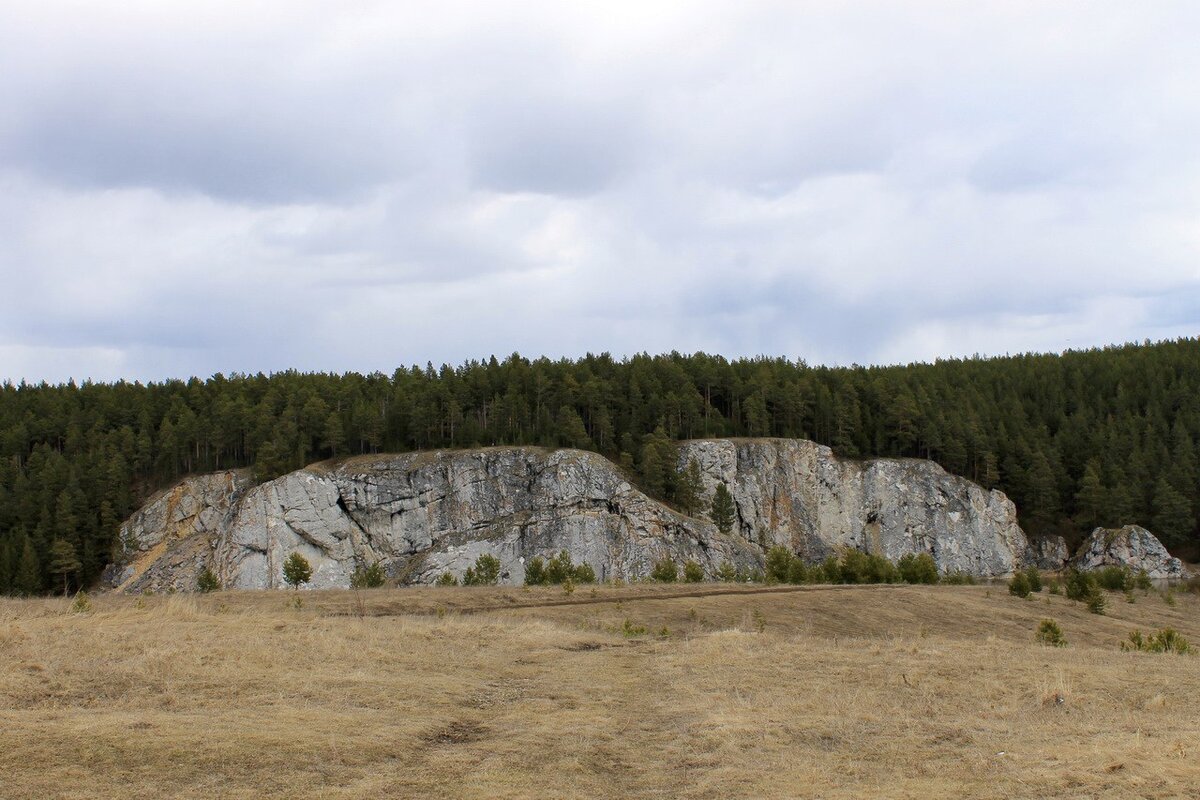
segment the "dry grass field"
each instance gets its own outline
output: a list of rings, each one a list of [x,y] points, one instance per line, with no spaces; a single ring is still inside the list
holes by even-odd
[[[1099,617],[1060,596],[1014,599],[1001,587],[633,587],[560,589],[470,588],[92,598],[93,610],[74,614],[65,600],[0,600],[0,797],[222,798],[583,797],[658,798],[792,797],[1171,798],[1200,796],[1200,659],[1118,651],[1129,630],[1173,626],[1200,646],[1200,598],[1181,594],[1172,607],[1159,594],[1109,595],[1109,614]],[[1034,643],[1034,631],[1043,616],[1058,620],[1070,645],[1053,649]]]

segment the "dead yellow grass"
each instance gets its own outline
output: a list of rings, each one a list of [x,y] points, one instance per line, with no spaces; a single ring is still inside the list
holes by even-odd
[[[303,608],[291,604],[294,593],[221,593],[202,597],[94,598],[95,612],[73,615],[64,600],[0,601],[0,796],[7,798],[96,797],[507,797],[1191,797],[1200,795],[1200,658],[1118,652],[1117,644],[1133,628],[1173,626],[1200,645],[1197,597],[1181,596],[1173,608],[1152,594],[1131,605],[1110,594],[1110,615],[1100,618],[1062,598],[1017,600],[998,587],[824,587],[743,593],[690,586],[578,589],[569,599],[560,589],[443,589],[302,593]],[[1046,615],[1058,620],[1072,646],[1053,650],[1033,643],[1035,624]]]

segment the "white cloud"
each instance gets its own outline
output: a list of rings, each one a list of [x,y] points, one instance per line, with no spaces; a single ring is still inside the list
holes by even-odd
[[[0,11],[0,283],[0,378],[144,378],[288,368],[371,370],[520,351],[535,355],[707,349],[731,355],[769,353],[844,364],[1050,349],[1192,333],[1200,321],[1200,151],[1194,4],[1016,3],[543,4],[262,2],[13,4]]]

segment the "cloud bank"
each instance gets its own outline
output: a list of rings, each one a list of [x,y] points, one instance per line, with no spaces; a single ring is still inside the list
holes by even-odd
[[[518,4],[325,2],[87,3],[52,0],[0,8],[0,379],[156,378],[286,369],[370,371],[519,352],[532,356],[705,350],[729,355],[780,354],[817,363],[876,363],[1074,347],[1195,334],[1200,323],[1200,51],[1193,46],[1200,16],[1196,4],[1042,3]]]

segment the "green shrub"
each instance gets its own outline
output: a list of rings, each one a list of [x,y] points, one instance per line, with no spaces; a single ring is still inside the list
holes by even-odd
[[[572,580],[576,583],[585,584],[591,584],[596,582],[596,578],[594,570],[589,564],[584,563],[576,566],[573,572]]]
[[[1141,568],[1134,577],[1134,582],[1135,588],[1147,592],[1153,588],[1153,583],[1146,570]],[[1200,580],[1200,579],[1192,579],[1195,580]]]
[[[807,582],[810,576],[808,567],[800,557],[794,557],[790,563],[787,579],[788,583],[795,584],[802,584]]]
[[[1164,628],[1145,637],[1136,629],[1130,633],[1127,641],[1121,643],[1120,648],[1124,651],[1138,651],[1160,653],[1173,653],[1181,655],[1190,653],[1190,645],[1185,638],[1172,628]]]
[[[726,561],[721,564],[717,571],[717,579],[723,582],[735,582],[738,578],[738,571],[733,565]]]
[[[1043,586],[1040,572],[1037,567],[1030,565],[1025,571],[1026,578],[1031,592],[1036,593],[1041,592]]]
[[[1053,619],[1043,619],[1040,623],[1036,633],[1036,639],[1043,644],[1059,647],[1063,647],[1068,644],[1058,624]]]
[[[473,567],[468,567],[464,575],[463,582],[464,586],[481,585],[494,585],[498,583],[501,566],[499,559],[490,554],[482,554],[477,558]]]
[[[630,638],[647,634],[647,629],[644,625],[634,624],[627,617],[623,622],[621,632],[626,638]]]
[[[300,552],[294,550],[283,563],[283,576],[286,583],[294,588],[309,581],[312,575],[312,567]]]
[[[436,582],[436,585],[441,586],[457,586],[459,582],[452,572],[446,571],[440,576]]]
[[[546,581],[551,584],[560,584],[574,575],[574,566],[569,552],[563,549],[559,554],[551,558],[547,564],[546,571]]]
[[[1024,598],[1032,594],[1027,575],[1023,572],[1019,571],[1014,574],[1008,585],[1008,589],[1010,594]]]
[[[1050,579],[1048,582],[1048,590],[1050,594],[1055,595],[1059,595],[1061,592],[1061,587],[1059,581],[1056,579]]]
[[[975,585],[977,581],[974,576],[964,572],[948,573],[941,577],[941,583],[949,585]]]
[[[71,606],[72,613],[86,613],[92,611],[92,606],[89,598],[86,592],[80,590],[75,596],[74,600]]]
[[[1133,573],[1126,567],[1112,565],[1101,568],[1093,573],[1097,584],[1104,589],[1112,591],[1123,591],[1134,588],[1135,582]]]
[[[824,561],[817,571],[819,575],[817,582],[835,584],[843,582],[842,570],[838,560],[835,556],[829,556]]]
[[[894,583],[900,580],[899,572],[894,564],[884,556],[877,554],[867,554],[867,583]]]
[[[368,566],[356,568],[351,578],[351,586],[357,589],[382,587],[387,579],[382,565],[377,561]]]
[[[1099,589],[1097,582],[1092,574],[1073,569],[1067,571],[1065,582],[1065,595],[1072,600],[1083,602]]]
[[[197,588],[200,593],[208,593],[220,590],[221,586],[219,579],[212,569],[207,567],[201,571],[197,578]]]
[[[931,554],[923,552],[918,554],[908,553],[902,556],[897,564],[897,568],[901,579],[905,582],[911,584],[937,584],[939,580],[939,575],[936,563]]]
[[[765,575],[768,583],[782,583],[787,581],[794,556],[786,546],[777,545],[770,548],[766,556],[765,565]]]
[[[702,582],[705,577],[703,568],[699,563],[690,560],[685,563],[683,570],[684,581],[690,583],[695,583]]]
[[[678,568],[674,560],[669,556],[665,556],[654,564],[650,574],[650,579],[657,582],[672,583],[678,579]]]
[[[1107,600],[1103,592],[1096,587],[1085,599],[1085,603],[1088,610],[1094,614],[1103,615],[1107,605]]]
[[[869,556],[865,553],[856,549],[848,549],[843,552],[840,562],[840,568],[841,582],[848,584],[863,584],[871,582],[872,565]]]
[[[526,565],[524,583],[527,585],[541,585],[548,582],[546,574],[545,560],[539,556],[533,556]]]

